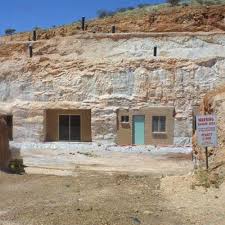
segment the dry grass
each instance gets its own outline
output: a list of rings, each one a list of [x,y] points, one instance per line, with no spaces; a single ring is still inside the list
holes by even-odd
[[[195,4],[199,5],[200,3],[204,5],[210,5],[221,4],[225,4],[225,0],[192,0],[191,3],[191,4],[195,5]]]
[[[191,186],[192,189],[195,189],[196,186],[200,186],[205,188],[209,188],[211,187],[215,188],[219,188],[222,183],[223,183],[225,179],[224,179],[225,177],[221,174],[217,172],[212,169],[211,170],[207,170],[202,168],[200,168],[195,171],[194,178],[193,182]]]
[[[79,21],[71,24],[52,28],[44,30],[45,29],[39,29],[37,33],[38,40],[47,40],[60,35],[61,37],[87,33],[112,33],[112,25],[116,25],[116,33],[157,32],[199,32],[201,31],[206,32],[213,31],[211,32],[225,31],[224,21],[223,23],[225,6],[218,5],[210,6],[199,6],[197,5],[170,7],[166,4],[162,4],[160,5],[148,6],[144,8],[139,8],[118,13],[113,16],[106,17],[101,19],[96,19],[87,21],[87,31],[81,31],[81,25]],[[26,41],[31,40],[32,36],[31,32],[26,32],[22,33],[19,33],[12,36],[7,36],[0,39],[2,41]]]

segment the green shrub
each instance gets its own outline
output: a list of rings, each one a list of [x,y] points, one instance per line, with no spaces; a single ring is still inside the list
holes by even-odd
[[[7,35],[11,35],[15,34],[16,30],[12,28],[9,28],[5,30],[5,34]]]
[[[179,4],[181,0],[167,0],[167,3],[172,4],[170,5],[175,6]]]
[[[98,10],[97,13],[98,18],[103,18],[115,15],[115,12],[111,11],[103,10]]]
[[[140,8],[144,8],[151,5],[152,4],[144,3],[140,3],[142,4],[138,4],[137,7]]]
[[[9,162],[9,166],[8,166],[11,173],[17,174],[21,174],[25,172],[24,168],[23,161],[22,159],[17,159],[13,160]]]

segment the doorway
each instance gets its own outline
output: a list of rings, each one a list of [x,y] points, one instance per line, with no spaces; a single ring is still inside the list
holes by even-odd
[[[138,116],[133,116],[133,144],[138,145],[144,145],[145,143],[145,116],[141,115],[136,115]]]
[[[59,115],[59,141],[81,141],[81,122],[80,115]]]

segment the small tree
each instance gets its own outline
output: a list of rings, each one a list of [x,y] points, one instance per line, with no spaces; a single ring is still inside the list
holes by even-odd
[[[167,0],[167,2],[173,6],[175,6],[179,4],[181,0]]]
[[[204,4],[204,1],[202,0],[195,0],[194,4],[195,3],[202,5]]]
[[[5,34],[7,35],[11,35],[15,34],[16,30],[11,28],[9,28],[5,30]]]
[[[98,10],[97,12],[98,18],[103,18],[115,15],[115,12],[111,11],[103,10]]]
[[[127,11],[127,8],[119,8],[118,7],[117,12],[123,12]]]
[[[34,29],[32,30],[41,30],[41,27],[36,26],[32,28]]]
[[[137,5],[139,9],[140,8],[144,8],[151,5],[152,4],[146,3],[141,3]]]

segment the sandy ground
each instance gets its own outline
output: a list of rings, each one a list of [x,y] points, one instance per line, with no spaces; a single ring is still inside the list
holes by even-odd
[[[222,184],[219,189],[215,188],[211,188],[207,189],[202,187],[196,187],[194,190],[191,188],[193,180],[190,176],[174,176],[170,177],[166,177],[161,180],[161,193],[164,200],[164,206],[175,209],[178,213],[185,216],[188,223],[186,224],[209,225],[225,225],[225,183]]]
[[[14,175],[0,173],[0,225],[102,225],[137,225],[141,224],[148,225],[187,225],[191,224],[208,225],[220,225],[225,224],[225,211],[224,207],[225,197],[225,185],[222,185],[220,189],[210,189],[206,190],[202,188],[191,189],[191,176],[189,175],[193,167],[192,163],[186,155],[174,155],[176,154],[155,157],[143,154],[131,154],[120,153],[119,156],[127,169],[120,171],[120,166],[110,164],[106,170],[107,163],[110,161],[104,161],[104,166],[98,166],[95,164],[74,167],[73,176],[34,175],[36,174]],[[117,153],[112,153],[110,162],[114,162],[118,161]],[[132,164],[130,160],[136,158],[136,163]],[[84,157],[93,158],[90,155]],[[139,169],[135,168],[139,164]],[[139,163],[144,160],[143,164]]]
[[[40,149],[33,148],[33,149],[28,148],[21,151],[21,153],[24,163],[28,167],[25,172],[34,174],[61,175],[71,175],[76,176],[77,170],[121,172],[130,172],[160,174],[167,175],[174,174],[174,170],[178,174],[183,174],[187,171],[191,171],[193,168],[193,164],[186,159],[191,159],[191,148],[177,149],[176,148],[155,150],[157,149],[142,151],[138,151],[138,149],[129,149],[125,151],[123,148],[110,150],[100,150],[93,148],[92,150],[91,146],[85,146],[82,148],[67,150],[58,148],[56,149],[44,149],[42,145]]]
[[[191,171],[194,165],[185,159],[191,159],[191,155],[183,155],[181,160],[169,160],[169,157],[178,157],[180,154],[171,154],[167,157],[166,155],[162,156],[158,155],[157,156],[153,156],[147,153],[136,153],[107,152],[99,154],[91,153],[88,155],[82,153],[78,153],[74,155],[70,155],[71,161],[63,160],[58,163],[48,160],[45,162],[42,161],[41,167],[33,162],[29,165],[29,163],[24,163],[30,167],[26,168],[27,173],[41,173],[38,171],[42,171],[42,174],[45,173],[53,175],[59,175],[58,172],[61,171],[61,175],[77,175],[77,170],[99,171],[124,172],[149,173],[167,175],[174,174],[174,170],[178,174],[183,174],[187,171]],[[41,160],[45,157],[41,156],[37,158]]]

